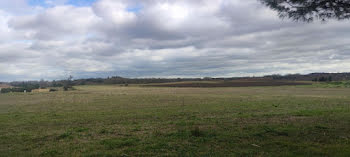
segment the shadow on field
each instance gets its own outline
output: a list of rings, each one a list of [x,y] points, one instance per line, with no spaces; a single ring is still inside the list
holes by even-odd
[[[284,81],[264,80],[259,80],[255,81],[247,80],[237,80],[233,81],[200,81],[192,82],[194,81],[188,82],[181,82],[171,83],[151,84],[145,85],[143,86],[160,87],[245,87],[264,86],[286,86],[305,85],[311,85],[313,84],[308,82],[288,81]]]

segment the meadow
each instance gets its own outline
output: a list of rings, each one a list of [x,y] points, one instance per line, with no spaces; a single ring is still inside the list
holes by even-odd
[[[97,85],[95,86],[76,86],[74,91],[62,91],[47,93],[14,93],[0,94],[0,156],[84,156],[88,157],[101,156],[264,156],[319,156],[346,157],[350,156],[350,88],[341,87],[337,88],[311,85],[294,86],[260,87],[183,88],[167,87],[153,87],[133,86],[123,87],[115,85]]]

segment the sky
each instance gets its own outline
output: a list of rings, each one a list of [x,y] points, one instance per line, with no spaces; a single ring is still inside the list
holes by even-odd
[[[232,77],[298,73],[303,74],[315,72],[350,72],[350,40],[349,21],[340,21],[332,20],[325,22],[316,21],[311,23],[297,22],[287,19],[280,19],[275,11],[271,10],[256,0],[114,0],[14,0],[8,1],[0,0],[0,81],[44,80],[64,79],[71,75],[75,78],[118,76],[137,78],[142,77],[162,77],[166,78],[189,77]]]

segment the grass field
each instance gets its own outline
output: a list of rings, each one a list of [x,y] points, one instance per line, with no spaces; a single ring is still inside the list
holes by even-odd
[[[75,91],[47,93],[18,93],[0,94],[0,156],[85,156],[89,157],[98,156],[264,156],[341,156],[346,157],[350,156],[350,88],[326,88],[315,86],[246,87],[210,88],[188,88],[97,86],[77,86]]]

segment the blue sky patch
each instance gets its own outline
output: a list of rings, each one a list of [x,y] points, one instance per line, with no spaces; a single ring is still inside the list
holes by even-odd
[[[46,0],[29,0],[28,3],[29,5],[34,6],[41,6],[46,7],[47,5]]]
[[[76,6],[90,6],[97,0],[70,0],[65,4],[68,4]]]
[[[128,7],[127,10],[129,12],[135,12],[136,13],[142,10],[143,7],[141,6],[134,6],[132,7]]]

